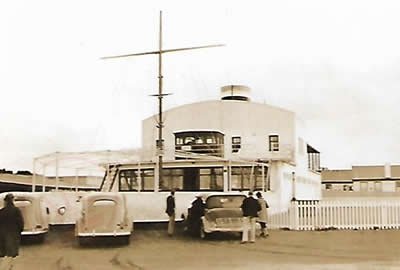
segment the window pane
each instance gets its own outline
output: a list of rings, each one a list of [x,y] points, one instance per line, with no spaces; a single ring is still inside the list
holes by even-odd
[[[184,189],[183,188],[183,169],[169,168],[167,169],[163,169],[163,176],[159,183],[159,188],[161,191],[165,191],[173,189],[180,190]]]
[[[154,170],[152,169],[145,169],[147,170],[142,170],[142,190],[145,191],[153,191],[154,189]]]
[[[277,135],[269,135],[269,151],[279,151],[279,136]]]
[[[241,137],[232,137],[232,143],[235,144],[240,144],[241,142]]]
[[[200,190],[209,190],[210,188],[210,179],[211,179],[210,175],[200,175]]]
[[[138,191],[139,189],[139,184],[137,174],[138,173],[134,170],[121,170],[119,174],[119,183],[120,185],[119,190],[122,191]]]

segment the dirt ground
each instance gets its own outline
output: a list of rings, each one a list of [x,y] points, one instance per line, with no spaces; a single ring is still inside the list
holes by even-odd
[[[248,269],[354,269],[400,269],[400,231],[396,230],[374,231],[322,231],[318,232],[306,231],[271,231],[268,238],[258,238],[255,244],[240,244],[240,234],[217,234],[206,240],[195,239],[183,234],[182,229],[178,228],[176,236],[170,238],[166,234],[166,224],[136,226],[129,245],[103,244],[99,243],[90,246],[80,247],[75,239],[73,228],[52,228],[43,244],[37,243],[25,243],[21,248],[20,256],[15,260],[13,270],[57,270],[96,269],[100,270],[111,269]]]

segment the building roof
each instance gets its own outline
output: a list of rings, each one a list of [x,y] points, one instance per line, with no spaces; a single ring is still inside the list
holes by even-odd
[[[324,170],[322,171],[321,172],[321,177],[322,183],[345,183],[352,182],[352,170]]]
[[[380,179],[385,178],[385,166],[383,165],[364,165],[360,166],[352,166],[353,176],[352,178],[357,180],[358,179]]]
[[[394,178],[400,178],[400,165],[391,165],[391,177]]]

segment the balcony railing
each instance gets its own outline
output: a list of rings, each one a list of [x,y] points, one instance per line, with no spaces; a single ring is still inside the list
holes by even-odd
[[[258,145],[250,144],[252,145],[242,145],[239,151],[235,153],[231,153],[234,158],[235,156],[245,158],[253,158],[271,160],[294,161],[294,152],[293,145],[283,144],[279,144],[279,151],[269,151],[267,143],[263,148]]]
[[[180,157],[179,156],[179,153],[192,153],[202,155],[206,155],[219,157],[223,157],[224,155],[224,145],[222,144],[192,144],[190,145],[177,145],[175,146],[176,156]]]

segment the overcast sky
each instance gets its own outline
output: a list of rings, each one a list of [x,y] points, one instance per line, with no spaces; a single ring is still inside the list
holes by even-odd
[[[33,157],[57,151],[76,151],[132,148],[141,146],[141,120],[157,112],[157,101],[147,95],[157,93],[157,57],[149,56],[106,61],[98,59],[103,56],[157,50],[159,10],[163,10],[164,48],[184,47],[220,43],[225,43],[226,47],[169,54],[164,57],[164,90],[174,94],[165,99],[166,109],[183,104],[219,98],[219,87],[228,84],[245,84],[252,88],[253,100],[285,108],[295,112],[306,122],[309,134],[308,142],[321,152],[322,166],[333,168],[349,168],[353,164],[400,163],[400,90],[400,15],[400,2],[392,1],[233,1],[83,1],[4,0],[0,4],[0,121],[0,168],[19,169],[32,169]]]

